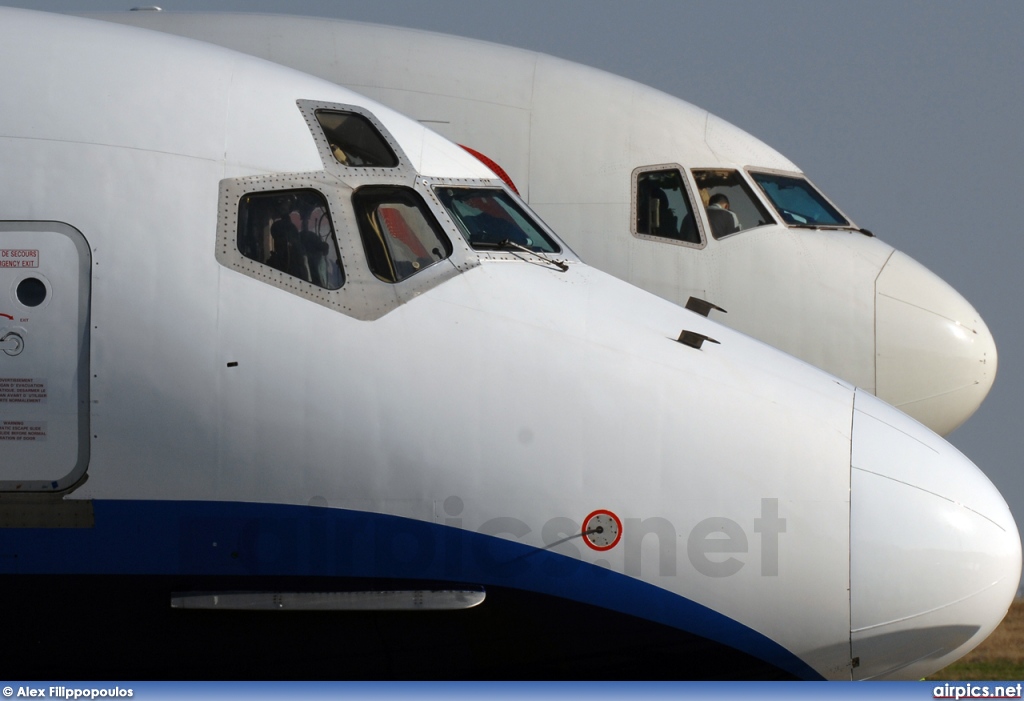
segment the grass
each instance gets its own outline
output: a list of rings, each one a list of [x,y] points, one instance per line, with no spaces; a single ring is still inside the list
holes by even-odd
[[[927,678],[934,680],[1024,680],[1024,600],[1016,600],[999,626],[984,642],[963,658]]]

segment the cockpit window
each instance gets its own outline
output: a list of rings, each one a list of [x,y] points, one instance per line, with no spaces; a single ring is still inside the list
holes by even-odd
[[[356,113],[339,111],[317,110],[315,114],[334,156],[339,163],[348,167],[396,167],[399,163],[399,159],[373,124],[364,116]]]
[[[237,244],[242,255],[291,276],[329,290],[339,289],[344,281],[334,232],[326,200],[321,193],[314,190],[298,189],[283,191],[253,193],[242,196],[239,205]]]
[[[445,186],[436,188],[438,198],[456,224],[467,241],[475,249],[496,249],[511,244],[528,248],[533,251],[553,253],[561,251],[558,245],[544,233],[540,226],[503,190],[491,188],[465,188]]]
[[[852,225],[825,199],[823,195],[804,178],[752,171],[751,175],[767,196],[786,223],[793,226],[828,227],[848,227]]]
[[[716,239],[774,222],[771,216],[754,195],[740,173],[735,170],[714,169],[716,170],[694,170],[693,175],[700,193],[712,234]]]
[[[702,242],[681,175],[677,169],[641,171],[636,174],[636,193],[635,232],[640,234],[674,239],[689,243],[698,244]]]
[[[391,186],[367,186],[356,191],[352,198],[358,224],[371,271],[378,279],[391,283],[401,282],[434,263],[449,257],[452,251],[451,243],[419,195],[411,189]]]

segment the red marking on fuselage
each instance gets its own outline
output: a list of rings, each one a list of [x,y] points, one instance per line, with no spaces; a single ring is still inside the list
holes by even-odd
[[[521,195],[513,182],[510,177],[504,169],[489,157],[463,144],[459,144],[464,150],[471,154],[489,168],[518,195]]]

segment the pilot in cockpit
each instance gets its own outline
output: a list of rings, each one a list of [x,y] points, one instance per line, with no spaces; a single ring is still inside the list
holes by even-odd
[[[713,235],[718,238],[740,231],[740,223],[737,215],[730,210],[730,204],[727,196],[721,192],[709,197],[706,210],[709,222],[713,230]]]
[[[270,233],[273,245],[273,249],[265,263],[269,266],[285,273],[289,273],[289,257],[288,245],[289,241],[297,232],[296,228],[288,218],[280,218],[272,224]]]

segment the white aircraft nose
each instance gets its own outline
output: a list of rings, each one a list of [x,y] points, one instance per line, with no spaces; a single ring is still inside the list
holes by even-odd
[[[947,435],[969,418],[988,394],[996,375],[997,355],[993,337],[978,313],[955,289],[922,265],[903,253],[896,250],[884,266],[876,282],[876,395],[941,434]]]
[[[851,642],[854,678],[918,679],[947,665],[984,640],[1003,618],[1016,591],[1021,573],[1021,544],[1016,524],[1003,498],[989,480],[972,462],[928,429],[862,390],[856,391],[851,464]]]

